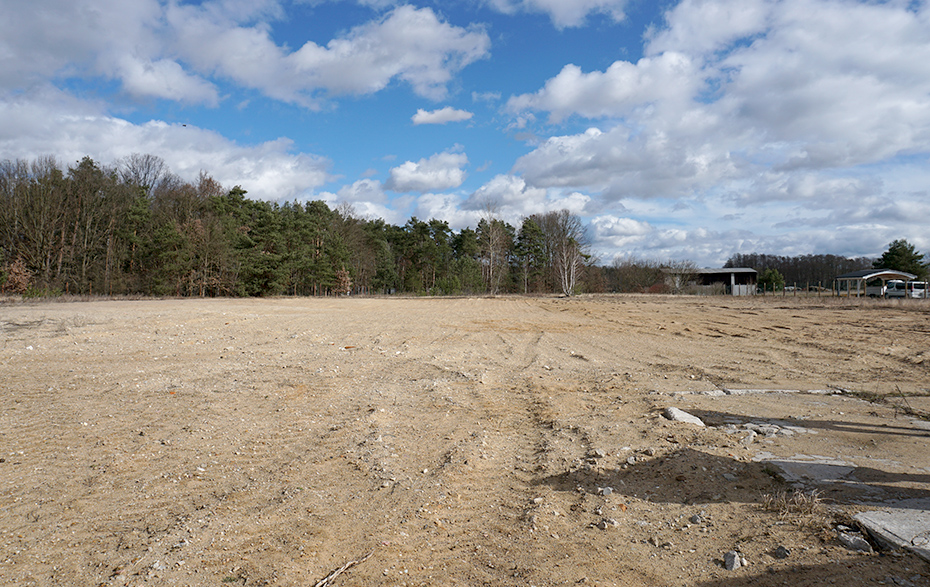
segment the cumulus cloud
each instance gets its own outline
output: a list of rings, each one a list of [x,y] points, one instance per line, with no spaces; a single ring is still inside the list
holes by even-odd
[[[446,94],[446,85],[455,73],[474,61],[487,56],[491,40],[484,31],[476,28],[468,30],[445,23],[429,8],[418,9],[407,5],[397,7],[380,19],[354,28],[323,46],[310,41],[294,52],[275,44],[266,25],[236,26],[203,7],[188,5],[171,5],[167,12],[168,21],[177,33],[178,51],[201,72],[215,73],[261,91],[277,99],[315,106],[320,92],[332,95],[347,94],[367,94],[379,91],[396,79],[409,83],[417,94],[432,99],[442,99]]]
[[[490,208],[502,219],[516,226],[527,216],[566,209],[575,214],[584,215],[591,200],[590,196],[581,192],[556,189],[547,189],[530,186],[525,179],[517,175],[507,174],[499,174],[473,192],[461,205],[462,209],[481,216]]]
[[[175,61],[163,59],[154,62],[139,60],[127,55],[119,59],[118,70],[124,89],[134,96],[142,98],[148,97],[169,99],[194,103],[203,103],[214,106],[218,103],[218,93],[214,85],[199,77],[190,75]]]
[[[219,94],[214,84],[228,79],[277,99],[316,108],[326,95],[367,94],[379,91],[395,80],[409,83],[417,94],[432,99],[444,98],[449,80],[465,66],[488,55],[490,40],[481,28],[466,29],[443,22],[432,9],[400,5],[380,18],[353,28],[324,45],[308,42],[296,50],[276,44],[271,35],[271,23],[284,15],[278,0],[255,2],[215,0],[196,5],[152,0],[46,0],[41,8],[16,2],[6,8],[0,27],[0,83],[5,89],[24,88],[56,77],[88,74],[118,80],[126,92],[134,97],[167,99],[216,105]]]
[[[610,200],[690,195],[694,190],[707,188],[737,176],[738,166],[730,157],[728,152],[710,143],[676,141],[666,133],[659,131],[633,133],[625,127],[618,126],[605,132],[593,127],[582,134],[551,137],[530,153],[518,159],[515,166],[532,185],[543,187],[586,188],[599,192]]]
[[[43,82],[54,75],[90,72],[99,75],[117,77],[116,64],[120,55],[132,54],[135,49],[144,52],[157,50],[157,24],[162,10],[158,0],[47,0],[40,5],[18,2],[4,3],[4,17],[0,22],[0,84],[5,89],[30,87],[34,82]]]
[[[414,125],[429,124],[445,124],[451,122],[459,122],[471,119],[474,115],[470,112],[457,109],[448,106],[441,109],[431,111],[427,111],[423,109],[418,109],[416,114],[412,118]]]
[[[407,161],[401,165],[391,169],[389,178],[385,185],[386,189],[397,192],[424,192],[445,190],[459,187],[464,181],[467,175],[463,168],[468,162],[467,156],[463,153],[448,152],[436,153],[428,158],[421,159],[417,162]]]
[[[534,111],[548,112],[552,123],[574,116],[604,120],[605,131],[551,137],[515,165],[533,185],[590,188],[609,198],[694,195],[708,189],[731,189],[727,182],[751,181],[758,197],[780,193],[777,185],[762,185],[780,172],[841,170],[888,161],[900,155],[930,152],[930,5],[909,8],[901,3],[828,2],[817,0],[685,0],[667,14],[668,26],[650,38],[646,57],[635,63],[618,61],[602,72],[584,72],[570,65],[536,92],[512,97],[507,105],[515,117]],[[781,190],[781,194],[802,197],[802,190]]]
[[[168,38],[171,34],[163,25],[164,7],[156,0],[103,0],[99,2],[86,0],[47,0],[39,10],[33,5],[14,3],[5,8],[5,17],[0,24],[0,53],[5,57],[0,62],[0,88],[8,90],[27,90],[46,83],[52,79],[74,76],[96,76],[119,81],[128,94],[141,98],[163,98],[192,103],[217,104],[219,94],[213,84],[195,73],[187,71],[172,52]]]
[[[412,215],[422,219],[438,218],[447,221],[453,230],[459,230],[465,227],[475,227],[483,215],[480,211],[464,209],[461,205],[461,198],[454,194],[425,193],[417,198]]]
[[[604,248],[618,248],[627,247],[632,244],[641,242],[649,235],[654,234],[654,229],[649,223],[629,218],[623,218],[611,215],[593,217],[590,224],[593,230],[593,242],[609,245]]]
[[[588,118],[614,117],[634,114],[636,109],[655,102],[682,104],[691,99],[702,86],[696,67],[689,57],[681,53],[667,52],[652,58],[643,58],[637,64],[621,61],[615,62],[606,71],[585,73],[578,67],[572,64],[566,65],[558,75],[546,82],[545,87],[535,93],[516,96],[508,100],[507,107],[511,112],[518,113],[525,110],[541,110],[549,113],[551,122],[559,123],[568,116],[576,114]]]
[[[770,0],[683,0],[666,13],[667,26],[652,32],[648,49],[650,54],[660,54],[664,52],[686,49],[692,54],[707,55],[726,48],[739,39],[748,39],[764,31],[770,24],[771,11],[774,3]]]
[[[615,21],[619,21],[625,18],[624,9],[629,0],[486,0],[487,4],[497,10],[507,14],[512,14],[519,12],[543,13],[548,15],[557,28],[575,27],[583,25],[588,15],[592,13],[598,13],[607,15]]]
[[[137,124],[112,116],[60,93],[49,93],[33,94],[16,101],[0,102],[0,120],[17,121],[10,125],[0,125],[0,159],[33,159],[50,153],[70,164],[87,155],[106,165],[135,152],[148,153],[162,157],[174,173],[189,181],[194,181],[202,169],[226,186],[241,185],[254,199],[291,200],[331,180],[328,160],[318,156],[293,152],[292,140],[282,138],[249,146],[240,145],[212,131],[159,121]]]
[[[381,182],[370,179],[363,179],[342,187],[338,192],[338,200],[354,204],[363,202],[374,203],[384,203],[386,199]]]
[[[584,25],[588,16],[592,14],[603,14],[618,23],[626,17],[624,9],[630,0],[483,0],[483,4],[499,12],[510,15],[521,13],[535,13],[546,14],[557,28],[578,27]],[[359,4],[380,9],[403,4],[403,0],[354,0]],[[328,1],[333,2],[339,0],[300,0],[301,2],[311,4],[320,4]]]
[[[381,183],[377,180],[363,179],[342,187],[329,200],[331,205],[338,205],[338,203],[349,203],[358,218],[380,218],[390,223],[401,224],[405,222],[404,212],[398,202],[389,202]]]
[[[619,61],[602,71],[586,72],[570,64],[535,92],[510,97],[508,112],[531,129],[533,113],[547,113],[550,125],[590,119],[597,125],[584,132],[551,136],[517,161],[514,167],[532,188],[588,191],[596,198],[588,208],[604,213],[591,220],[598,248],[612,255],[634,254],[648,258],[693,258],[714,266],[736,251],[779,251],[785,255],[825,251],[856,255],[880,253],[890,241],[905,233],[914,243],[922,232],[915,218],[925,218],[927,170],[917,170],[930,151],[930,4],[813,1],[807,0],[683,0],[666,14],[666,26],[649,33],[644,58],[636,62]],[[629,217],[618,217],[615,206],[624,206]],[[734,209],[752,209],[752,214],[734,214]]]

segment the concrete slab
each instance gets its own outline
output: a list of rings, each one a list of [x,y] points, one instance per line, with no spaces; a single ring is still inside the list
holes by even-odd
[[[842,485],[871,494],[867,500],[885,506],[880,509],[855,514],[854,518],[881,545],[892,550],[905,549],[913,552],[930,562],[930,499],[923,498],[882,503],[882,490],[856,480],[854,474],[857,466],[844,460],[821,456],[799,455],[789,458],[779,458],[769,453],[759,453],[754,460],[775,467],[786,482],[801,486]]]
[[[877,510],[859,513],[853,517],[858,522],[880,543],[887,547],[894,549],[903,548],[911,551],[930,562],[930,500],[924,499],[916,499],[903,501],[896,504],[894,508]]]
[[[796,455],[792,457],[779,457],[767,452],[760,452],[751,460],[775,467],[785,482],[798,487],[814,487],[827,485],[836,486],[842,486],[868,494],[878,495],[882,492],[878,489],[854,478],[853,474],[857,468],[855,464],[841,459],[819,455]]]

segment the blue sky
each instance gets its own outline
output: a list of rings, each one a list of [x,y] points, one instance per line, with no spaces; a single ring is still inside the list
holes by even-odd
[[[53,154],[66,166],[87,155],[107,166],[132,153],[157,154],[182,178],[193,180],[203,169],[229,188],[239,183],[254,198],[283,202],[323,199],[333,207],[349,203],[357,215],[402,224],[410,217],[446,219],[454,229],[474,225],[489,208],[516,226],[528,214],[566,208],[584,218],[594,250],[604,264],[618,258],[691,260],[702,266],[720,266],[732,253],[879,255],[893,239],[903,238],[930,252],[930,3],[925,1],[785,0],[459,0],[405,3],[388,0],[221,0],[198,2],[147,0],[0,0],[0,159],[28,159]]]

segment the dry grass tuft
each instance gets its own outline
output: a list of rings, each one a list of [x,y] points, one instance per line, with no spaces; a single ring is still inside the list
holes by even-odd
[[[920,392],[903,392],[897,385],[894,393],[886,393],[852,390],[841,388],[833,388],[842,394],[850,397],[854,397],[875,404],[890,404],[894,410],[896,419],[900,413],[901,414],[928,421],[930,421],[930,413],[912,408],[907,399],[909,397],[926,397],[930,396],[930,392],[926,391]],[[903,405],[895,402],[901,401]]]
[[[761,504],[764,510],[776,513],[781,520],[790,521],[797,526],[822,527],[829,523],[829,513],[818,491],[814,490],[807,492],[799,490],[795,490],[790,492],[784,491],[764,495]]]

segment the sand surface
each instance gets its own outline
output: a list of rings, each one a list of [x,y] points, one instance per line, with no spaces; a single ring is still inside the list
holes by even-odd
[[[791,298],[760,299],[606,296],[573,298],[159,300],[0,304],[0,585],[537,585],[689,586],[930,584],[930,565],[911,554],[856,553],[838,543],[834,526],[877,504],[930,496],[930,455],[926,423],[904,412],[929,411],[930,367],[930,306],[920,301],[868,302]],[[802,456],[828,457],[836,466],[814,485],[819,495],[811,512],[772,507],[772,499],[791,489],[765,461]],[[661,413],[671,405],[701,417],[706,427],[669,421]],[[730,549],[740,552],[749,565],[728,572],[721,561]],[[837,390],[892,398],[875,404]],[[779,545],[791,551],[787,559],[774,556]],[[358,560],[328,582],[323,577]],[[773,428],[750,437],[750,426]]]

